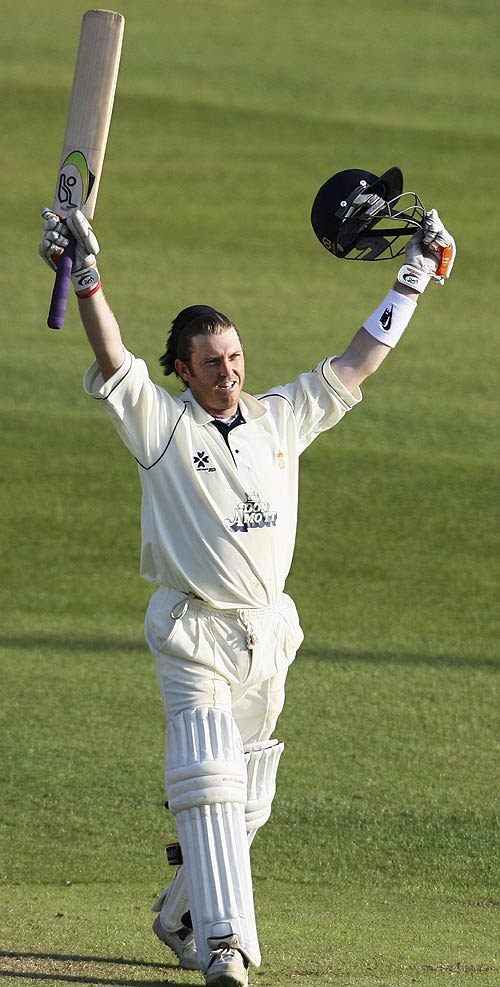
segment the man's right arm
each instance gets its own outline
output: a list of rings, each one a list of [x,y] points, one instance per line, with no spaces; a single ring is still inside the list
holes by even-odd
[[[96,261],[96,255],[99,251],[99,245],[89,222],[80,210],[75,210],[63,221],[47,208],[41,211],[44,219],[43,234],[39,249],[40,254],[52,269],[56,270],[57,263],[68,244],[68,229],[76,241],[75,259],[72,276],[72,282],[78,300],[80,316],[90,344],[104,379],[108,380],[123,364],[124,352],[120,329],[113,313],[104,296]]]
[[[79,298],[78,302],[80,315],[85,331],[104,379],[106,381],[122,366],[124,358],[124,350],[119,325],[101,289],[89,298]]]

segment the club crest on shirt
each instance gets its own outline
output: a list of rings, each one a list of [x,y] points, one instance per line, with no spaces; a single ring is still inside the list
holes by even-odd
[[[258,493],[252,492],[246,495],[246,499],[236,506],[234,514],[232,518],[226,518],[225,522],[229,529],[235,532],[246,532],[250,529],[257,528],[272,527],[276,526],[278,516],[277,511],[272,510],[268,502],[262,500]]]
[[[204,451],[198,451],[193,457],[193,463],[196,471],[214,472],[216,469],[211,463],[209,455]]]

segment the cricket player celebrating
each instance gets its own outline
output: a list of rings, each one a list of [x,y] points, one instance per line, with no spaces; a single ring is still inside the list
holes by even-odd
[[[85,392],[99,402],[137,462],[142,489],[141,575],[157,587],[151,598],[145,621],[146,639],[154,656],[168,724],[165,780],[169,807],[175,818],[184,863],[156,901],[154,931],[176,954],[183,969],[201,969],[208,987],[246,987],[249,964],[261,964],[254,909],[249,848],[255,834],[270,816],[283,744],[272,736],[284,702],[286,673],[303,638],[294,603],[284,591],[296,538],[299,455],[320,433],[335,426],[361,399],[360,384],[374,373],[399,340],[429,282],[443,282],[451,272],[456,246],[435,211],[401,209],[402,175],[396,168],[381,177],[356,170],[339,173],[321,188],[313,206],[312,225],[325,248],[338,257],[357,255],[364,260],[407,253],[391,289],[340,356],[323,358],[314,370],[256,396],[244,392],[245,354],[234,322],[209,305],[191,305],[174,318],[161,364],[166,375],[175,373],[186,389],[176,398],[151,381],[146,364],[124,348],[119,327],[105,298],[96,262],[99,245],[86,217],[76,209],[63,220],[46,209],[40,252],[53,269],[73,236],[77,247],[72,277],[81,318],[96,359],[84,377]]]

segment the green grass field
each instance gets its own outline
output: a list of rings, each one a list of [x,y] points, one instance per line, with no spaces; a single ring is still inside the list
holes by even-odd
[[[286,744],[272,821],[258,837],[253,852],[256,900],[264,961],[250,983],[267,987],[300,983],[315,987],[498,987],[500,980],[499,649],[498,236],[498,0],[423,0],[416,6],[388,0],[176,0],[123,0],[127,26],[119,86],[95,223],[101,244],[101,272],[129,348],[147,359],[155,379],[169,321],[183,305],[208,301],[235,319],[247,345],[249,389],[263,390],[340,351],[389,288],[396,265],[342,265],[321,249],[308,223],[315,190],[332,172],[351,166],[380,171],[397,163],[429,208],[436,204],[460,248],[452,280],[443,289],[430,286],[401,345],[364,388],[365,400],[338,429],[318,440],[304,455],[297,551],[288,586],[300,609],[307,640],[293,667],[279,733]],[[91,357],[72,304],[63,334],[44,329],[52,278],[36,254],[40,206],[51,201],[83,5],[21,0],[4,16],[1,38],[3,210],[1,410],[2,442],[1,831],[0,982],[20,986],[77,984],[124,987],[202,984],[198,975],[179,972],[151,933],[150,904],[167,877],[162,844],[174,834],[163,804],[163,712],[141,625],[150,589],[138,578],[139,490],[135,464],[80,384]]]

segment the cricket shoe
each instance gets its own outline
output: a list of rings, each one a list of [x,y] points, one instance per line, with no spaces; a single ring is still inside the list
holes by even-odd
[[[162,927],[159,914],[154,921],[153,926],[153,930],[157,937],[175,953],[179,960],[179,965],[181,969],[192,970],[199,970],[200,966],[198,958],[195,937],[192,929],[183,925],[179,930],[172,932]]]
[[[213,952],[205,972],[205,981],[206,987],[248,987],[248,977],[247,964],[242,954],[236,949],[228,947],[223,947]]]

